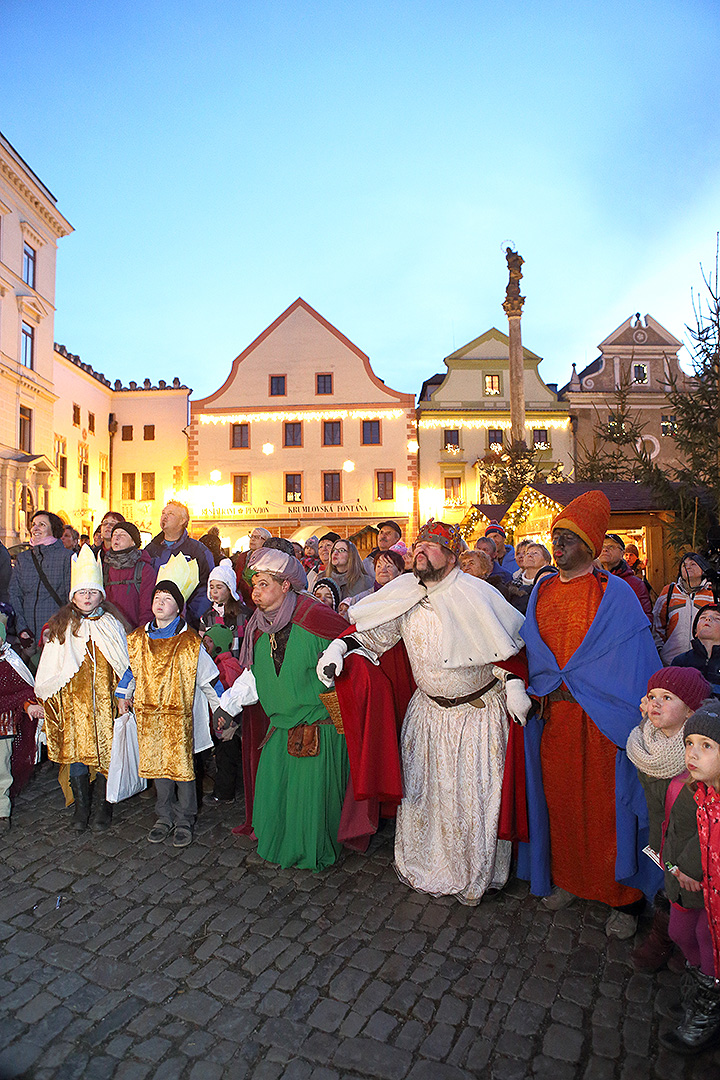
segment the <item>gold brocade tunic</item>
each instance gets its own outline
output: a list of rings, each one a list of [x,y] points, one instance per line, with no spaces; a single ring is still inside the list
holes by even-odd
[[[136,681],[134,708],[137,723],[139,747],[139,775],[147,779],[165,778],[180,782],[194,780],[193,749],[193,704],[201,639],[198,634],[189,628],[170,638],[150,638],[143,626],[128,635],[128,648],[131,668]]]
[[[97,769],[106,775],[109,767],[114,721],[117,715],[117,705],[114,693],[118,680],[115,671],[92,639],[88,644],[81,666],[69,682],[44,702],[48,758],[61,764],[80,762]]]

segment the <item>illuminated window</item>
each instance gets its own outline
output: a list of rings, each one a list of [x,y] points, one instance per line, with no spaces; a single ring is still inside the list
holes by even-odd
[[[500,379],[500,375],[496,374],[484,375],[484,392],[486,396],[497,396],[501,393]]]
[[[298,502],[302,501],[302,474],[288,474],[285,475],[285,502]]]
[[[547,429],[533,429],[533,444],[536,449],[541,450],[549,449],[550,445],[550,442]]]
[[[459,437],[459,429],[445,429],[443,437],[443,446],[446,451],[453,453],[458,453],[460,448]]]
[[[341,421],[323,421],[323,445],[328,446],[332,446],[341,445],[342,441],[342,426]]]
[[[122,499],[129,501],[135,499],[135,472],[131,473],[122,473]]]
[[[647,384],[648,380],[648,371],[647,364],[639,363],[633,364],[633,379],[636,384]]]
[[[661,436],[675,436],[677,428],[676,417],[676,414],[668,415],[663,415],[661,417]]]
[[[333,378],[332,374],[318,374],[316,377],[316,393],[319,395],[329,395],[333,393]]]
[[[459,505],[461,502],[461,477],[444,477],[445,501],[446,505]]]
[[[82,467],[82,492],[86,494],[89,493],[89,465],[85,462]]]
[[[503,447],[503,429],[488,429],[488,446],[491,450],[501,448]]]
[[[238,423],[232,425],[232,448],[249,448],[249,423]]]
[[[141,501],[153,501],[155,498],[155,473],[141,473]]]
[[[233,502],[238,503],[249,503],[250,499],[249,494],[249,484],[250,478],[249,474],[234,474],[232,478],[233,482]]]
[[[341,476],[340,472],[328,472],[323,474],[323,502],[341,502]]]
[[[376,474],[376,496],[378,501],[389,500],[394,500],[394,473],[391,471],[378,471]]]
[[[32,410],[22,405],[19,408],[19,435],[18,444],[20,450],[26,453],[31,453],[32,431]]]

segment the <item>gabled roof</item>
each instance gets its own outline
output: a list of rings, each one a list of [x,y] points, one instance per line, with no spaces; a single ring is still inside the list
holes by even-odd
[[[563,506],[567,506],[574,498],[589,491],[599,490],[607,496],[613,513],[632,511],[664,510],[661,500],[654,490],[648,486],[630,481],[606,482],[578,482],[544,483],[539,481],[529,486]]]
[[[235,358],[228,376],[223,384],[212,394],[202,399],[197,399],[191,402],[192,411],[197,411],[210,404],[223,394],[234,381],[241,363],[286,320],[298,309],[303,310],[361,360],[370,379],[384,394],[406,404],[414,405],[414,395],[390,389],[372,370],[369,357],[344,335],[306,302],[299,298],[283,312]]]
[[[490,341],[496,340],[505,346],[509,349],[509,337],[494,327],[481,335],[444,358],[446,363],[454,359],[465,359],[469,353]],[[538,363],[543,359],[523,345],[523,352],[524,358]]]
[[[669,346],[677,350],[684,344],[676,338],[650,315],[646,315],[644,325],[639,312],[635,316],[631,316],[605,339],[598,347],[604,351],[608,349],[620,346]]]

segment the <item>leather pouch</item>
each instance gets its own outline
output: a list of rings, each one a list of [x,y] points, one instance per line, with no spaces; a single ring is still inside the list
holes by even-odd
[[[318,756],[319,752],[319,732],[317,723],[308,725],[302,724],[288,730],[288,736],[287,747],[289,755],[297,758]]]

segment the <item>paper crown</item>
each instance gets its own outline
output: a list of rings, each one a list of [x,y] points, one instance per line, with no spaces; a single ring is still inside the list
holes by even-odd
[[[91,547],[85,543],[80,549],[79,553],[72,555],[71,564],[71,586],[69,594],[70,601],[77,591],[84,589],[99,590],[105,596],[102,565],[99,555],[96,557]]]
[[[176,554],[171,556],[167,562],[159,568],[155,589],[164,581],[171,581],[180,591],[186,602],[199,585],[199,575],[198,564],[195,559],[187,560],[182,554]]]
[[[435,543],[448,548],[458,556],[464,548],[464,542],[459,529],[455,526],[431,518],[421,528],[416,539],[415,544],[423,541]]]

